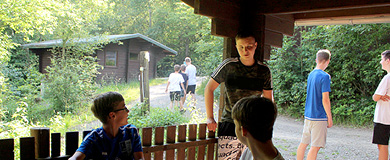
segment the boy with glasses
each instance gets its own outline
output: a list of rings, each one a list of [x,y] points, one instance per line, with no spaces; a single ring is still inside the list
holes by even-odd
[[[95,159],[127,159],[134,160],[144,159],[140,137],[137,129],[134,125],[128,124],[127,118],[129,111],[125,105],[124,99],[122,95],[116,92],[108,92],[98,96],[94,100],[91,109],[95,117],[101,121],[103,125],[102,127],[92,130],[84,139],[80,146],[69,160]]]

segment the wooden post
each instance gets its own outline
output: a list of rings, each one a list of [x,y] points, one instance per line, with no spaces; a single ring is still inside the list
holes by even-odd
[[[144,104],[142,110],[145,114],[146,111],[150,111],[149,90],[149,62],[150,58],[149,56],[149,52],[145,51],[141,51],[140,54],[140,68],[141,74],[140,88],[141,88],[140,92],[141,102],[145,103]]]
[[[0,159],[5,160],[14,160],[14,139],[0,139]]]
[[[35,146],[34,137],[21,137],[20,140],[20,160],[28,160],[35,159]]]
[[[56,157],[60,156],[61,152],[61,134],[59,133],[52,133],[51,136],[51,143],[52,147],[51,152],[51,157]]]
[[[50,134],[50,128],[42,127],[35,127],[30,129],[30,135],[35,138],[35,157],[36,159],[41,158],[45,158],[49,157],[50,151],[50,140],[49,142]]]
[[[65,141],[65,154],[68,155],[73,155],[78,148],[79,136],[79,132],[66,132],[65,139],[66,143]]]

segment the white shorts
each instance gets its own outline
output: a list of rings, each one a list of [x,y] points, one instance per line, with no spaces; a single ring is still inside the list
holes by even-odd
[[[326,142],[327,130],[327,125],[328,125],[327,121],[313,121],[305,119],[304,123],[304,127],[302,136],[301,143],[306,144],[310,144],[311,142],[311,146],[318,147],[325,147]]]

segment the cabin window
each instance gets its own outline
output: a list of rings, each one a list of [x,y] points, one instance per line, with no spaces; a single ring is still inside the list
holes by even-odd
[[[105,66],[114,67],[118,66],[117,65],[117,52],[115,51],[106,51],[105,60]]]
[[[140,54],[136,53],[130,53],[130,57],[129,60],[137,60],[138,62],[138,55]]]

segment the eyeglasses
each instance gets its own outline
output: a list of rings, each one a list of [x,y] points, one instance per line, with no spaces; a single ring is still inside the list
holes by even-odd
[[[126,110],[126,112],[130,112],[129,111],[125,105],[124,108],[115,110],[111,112],[118,112],[116,111]]]

